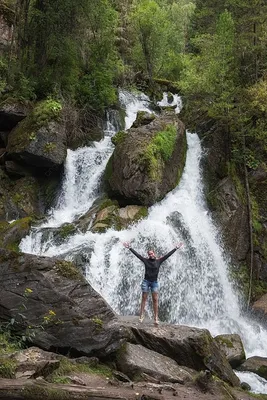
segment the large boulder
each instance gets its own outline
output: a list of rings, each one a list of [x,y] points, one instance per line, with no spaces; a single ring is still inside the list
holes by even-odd
[[[11,321],[14,329],[21,332],[35,345],[49,351],[57,350],[66,353],[68,352],[75,355],[87,355],[106,356],[111,353],[117,351],[125,340],[126,329],[119,327],[114,323],[116,315],[104,300],[89,284],[72,263],[52,258],[40,257],[24,254],[20,254],[0,249],[0,322],[7,323]]]
[[[146,348],[141,345],[126,343],[118,353],[117,362],[118,369],[134,380],[138,380],[142,379],[142,374],[145,374],[161,381],[179,383],[185,384],[184,383],[192,380],[197,375],[196,371],[191,370],[188,368],[179,366],[173,359]]]
[[[150,325],[144,325],[137,323],[131,318],[125,318],[121,317],[120,320],[121,325],[131,328],[132,336],[131,342],[142,345],[147,348],[171,358],[176,361],[179,365],[188,367],[197,370],[207,369],[223,380],[234,386],[239,385],[239,379],[234,373],[224,354],[220,350],[216,342],[212,337],[208,330],[184,326],[180,326],[163,324],[158,327],[154,327]]]
[[[237,334],[225,334],[223,335],[219,335],[214,338],[218,344],[221,350],[225,355],[230,364],[233,368],[236,368],[243,363],[246,359],[244,348],[242,341],[239,335]]]
[[[265,379],[267,379],[267,358],[260,357],[256,356],[254,356],[249,358],[237,369],[240,371],[245,371],[252,372],[264,378]]]
[[[165,112],[161,116],[156,118],[149,124],[135,128],[130,129],[128,133],[120,132],[115,137],[113,141],[116,145],[115,151],[111,157],[106,168],[105,175],[108,191],[111,197],[115,197],[121,205],[131,204],[144,205],[149,206],[160,200],[171,190],[178,184],[184,167],[186,151],[186,139],[184,125],[178,119],[174,112]]]
[[[24,163],[33,167],[44,168],[54,170],[58,169],[63,163],[67,154],[65,126],[60,120],[61,104],[48,100],[38,104],[29,116],[19,123],[10,133],[8,139],[7,152],[12,159]]]

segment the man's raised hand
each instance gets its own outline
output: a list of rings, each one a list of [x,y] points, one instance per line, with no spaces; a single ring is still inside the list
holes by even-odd
[[[176,249],[178,249],[182,247],[183,247],[183,243],[181,241],[179,244],[178,242],[175,246]]]
[[[126,248],[130,248],[130,243],[128,242],[123,242],[123,246]]]

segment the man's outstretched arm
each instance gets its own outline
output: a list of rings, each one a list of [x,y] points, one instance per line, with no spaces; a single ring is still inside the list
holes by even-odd
[[[183,246],[183,243],[178,243],[175,247],[175,248],[165,255],[163,257],[159,258],[159,261],[162,262],[166,260],[173,254],[174,254],[175,251]]]
[[[123,243],[124,247],[128,248],[134,255],[142,261],[144,261],[144,257],[143,257],[133,249],[130,247],[130,243],[126,242],[127,243]]]

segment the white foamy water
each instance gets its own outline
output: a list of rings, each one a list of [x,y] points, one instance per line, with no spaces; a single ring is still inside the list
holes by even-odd
[[[44,227],[34,231],[21,242],[21,251],[52,256],[64,255],[66,259],[75,261],[77,256],[83,255],[83,262],[87,270],[87,279],[119,314],[137,314],[139,310],[140,296],[140,285],[143,275],[143,265],[131,252],[122,246],[122,242],[129,241],[134,249],[145,256],[148,249],[154,249],[158,255],[162,255],[172,249],[177,242],[184,242],[184,248],[176,252],[162,265],[159,277],[160,287],[160,320],[168,322],[208,328],[213,335],[225,333],[238,333],[242,338],[248,356],[252,355],[267,356],[267,333],[259,324],[244,317],[240,309],[237,297],[233,290],[228,277],[228,267],[223,255],[219,238],[208,211],[203,194],[203,186],[199,164],[202,156],[201,142],[196,134],[187,133],[188,151],[185,169],[179,186],[166,196],[164,200],[150,208],[147,218],[123,231],[118,232],[112,229],[102,234],[78,233],[57,244],[50,235],[44,237]],[[61,201],[52,213],[46,226],[54,226],[53,217],[64,209],[69,221],[75,214],[83,213],[97,193],[102,173],[112,149],[105,145],[105,140],[99,144],[99,158],[95,155],[96,149],[84,148],[86,155],[78,157],[80,149],[75,152],[76,164],[67,160],[65,178]],[[130,121],[134,121],[138,110],[149,110],[147,97],[128,95],[123,91],[120,97],[126,108],[126,126],[129,127]],[[78,211],[73,212],[76,203],[81,205]],[[57,219],[58,223],[66,220],[62,216]],[[67,184],[67,176],[71,177]]]
[[[182,108],[182,104],[181,97],[177,94],[172,95],[173,97],[172,101],[170,103],[168,100],[168,93],[166,92],[163,93],[163,98],[161,101],[157,102],[158,105],[162,107],[175,107],[175,112],[176,114],[180,113],[180,112]]]
[[[267,394],[267,381],[263,378],[253,373],[249,372],[243,372],[235,371],[236,374],[239,378],[241,382],[245,382],[249,384],[251,388],[251,391],[255,393],[260,393]]]

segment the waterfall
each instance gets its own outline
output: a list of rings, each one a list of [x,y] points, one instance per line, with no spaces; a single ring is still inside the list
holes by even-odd
[[[101,178],[108,159],[113,150],[110,137],[115,129],[111,129],[112,124],[107,127],[105,138],[99,143],[94,143],[93,147],[87,147],[68,152],[65,168],[65,176],[61,194],[58,203],[48,216],[47,222],[30,233],[21,243],[20,248],[25,252],[50,256],[62,256],[71,261],[76,253],[83,252],[87,278],[90,283],[108,302],[119,314],[137,314],[139,310],[140,296],[140,284],[144,273],[142,264],[130,251],[122,246],[122,242],[129,241],[132,247],[141,254],[146,255],[147,250],[152,248],[159,256],[171,250],[176,242],[184,242],[184,248],[174,253],[161,267],[159,278],[160,286],[160,320],[169,322],[208,328],[214,336],[221,333],[237,333],[241,336],[248,356],[252,355],[267,356],[267,333],[260,325],[242,316],[236,295],[230,283],[227,263],[224,258],[218,235],[211,218],[204,199],[200,165],[202,154],[201,144],[197,135],[187,132],[188,153],[184,172],[180,184],[159,203],[150,208],[147,218],[122,231],[109,230],[102,234],[88,232],[75,234],[58,245],[49,236],[44,240],[44,231],[49,227],[58,226],[65,222],[70,222],[87,211],[99,194]],[[135,119],[137,111],[141,110],[149,112],[149,99],[143,95],[134,95],[124,91],[120,91],[120,100],[125,109],[125,128],[129,128]],[[167,99],[166,94],[159,106],[166,105]],[[176,103],[180,108],[180,98],[176,96]]]

